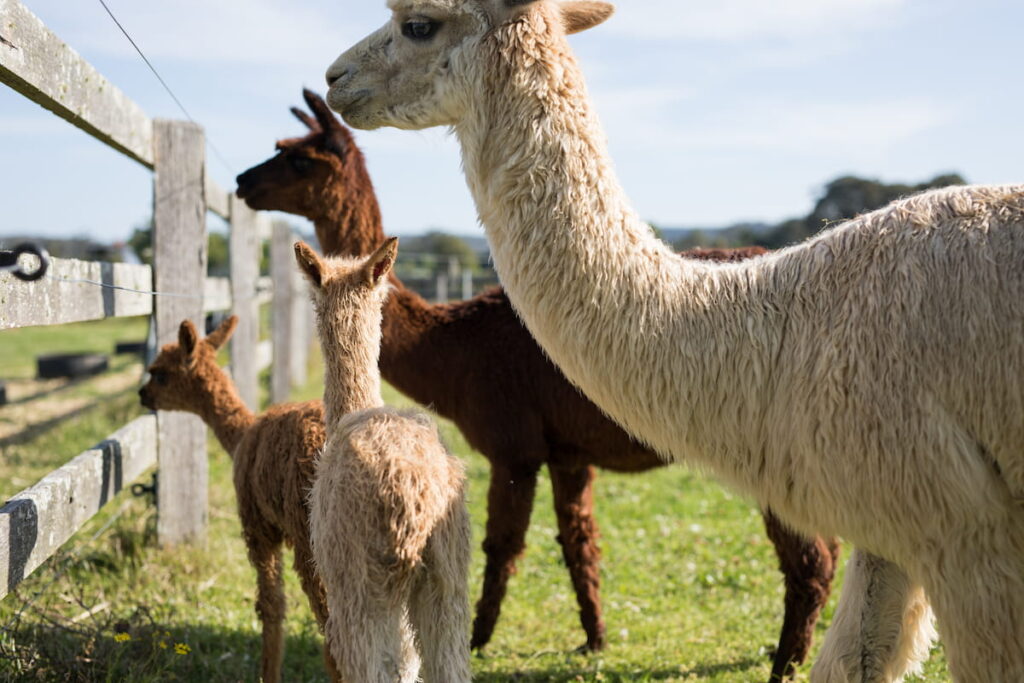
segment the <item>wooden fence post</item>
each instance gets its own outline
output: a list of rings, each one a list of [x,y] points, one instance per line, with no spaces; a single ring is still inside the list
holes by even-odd
[[[154,290],[180,296],[156,296],[155,305],[157,346],[177,340],[180,322],[188,317],[202,332],[203,314],[202,296],[207,268],[206,206],[204,191],[205,144],[203,129],[192,122],[154,120]],[[198,417],[181,412],[159,412],[157,416],[158,430],[159,501],[158,536],[163,545],[204,541],[208,514],[208,476],[205,426]]]
[[[294,280],[293,273],[297,270],[293,247],[294,239],[290,226],[282,221],[277,221],[273,224],[271,240],[271,275],[273,282],[272,323],[273,357],[271,372],[271,403],[277,404],[288,401],[292,385],[292,343],[294,336],[291,329],[293,324]]]
[[[259,309],[256,292],[260,261],[260,242],[257,223],[257,214],[233,194],[230,199],[230,225],[229,248],[232,310],[240,319],[231,342],[231,362],[232,376],[241,397],[252,411],[259,412],[259,394],[257,352],[259,337]]]

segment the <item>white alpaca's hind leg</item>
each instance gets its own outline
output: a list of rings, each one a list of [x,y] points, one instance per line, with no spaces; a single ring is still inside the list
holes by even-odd
[[[840,600],[820,654],[811,672],[811,680],[815,683],[892,683],[903,680],[905,675],[919,672],[936,636],[931,610],[920,586],[915,584],[904,571],[893,563],[859,549],[854,549],[849,560]]]

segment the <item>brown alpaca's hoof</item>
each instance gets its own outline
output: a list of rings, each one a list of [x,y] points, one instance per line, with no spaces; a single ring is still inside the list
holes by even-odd
[[[605,649],[606,645],[605,638],[601,636],[581,645],[573,650],[574,653],[584,655],[599,652]]]

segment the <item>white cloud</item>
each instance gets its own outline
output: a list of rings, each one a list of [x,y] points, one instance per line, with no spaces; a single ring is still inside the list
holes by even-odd
[[[606,30],[634,38],[703,40],[733,42],[765,38],[794,38],[823,33],[836,33],[883,24],[890,20],[894,12],[906,4],[908,0],[776,0],[772,2],[761,0],[721,0],[717,2],[680,2],[676,0],[645,0],[619,6],[617,14],[609,22]]]

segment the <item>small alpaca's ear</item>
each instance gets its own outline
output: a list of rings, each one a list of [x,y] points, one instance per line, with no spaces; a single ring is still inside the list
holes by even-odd
[[[611,17],[615,10],[614,6],[610,3],[591,0],[574,0],[567,2],[563,2],[560,7],[565,28],[567,34],[575,34],[589,29],[599,25]]]
[[[290,112],[312,132],[320,132],[320,127],[317,121],[306,112],[296,107],[291,107]]]
[[[367,284],[371,287],[377,286],[391,271],[397,255],[398,237],[391,237],[364,263],[363,270]]]
[[[314,287],[321,288],[323,283],[324,265],[322,260],[310,246],[304,242],[300,241],[294,244],[294,249],[298,265],[301,270]]]
[[[237,315],[232,315],[224,320],[215,330],[206,337],[205,341],[212,346],[214,350],[219,350],[232,336],[237,326],[239,320]]]
[[[194,357],[199,340],[197,331],[191,320],[186,319],[181,324],[179,328],[179,346],[186,356]]]

